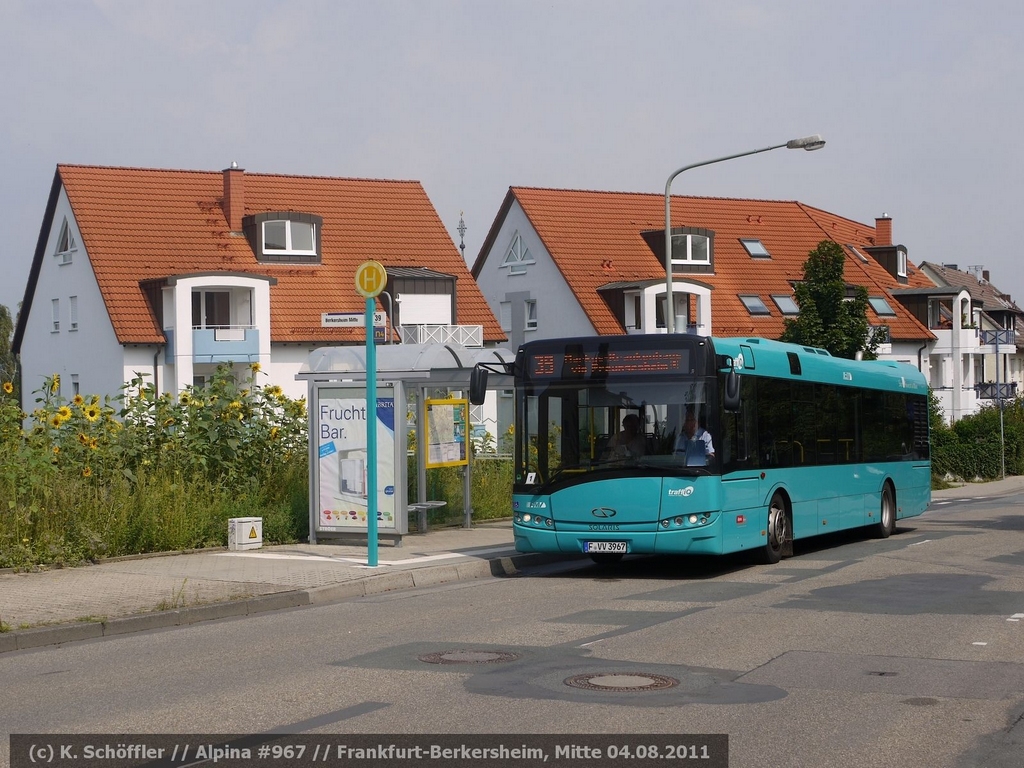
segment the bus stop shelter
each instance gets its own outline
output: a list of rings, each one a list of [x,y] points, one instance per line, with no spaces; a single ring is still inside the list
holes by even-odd
[[[464,486],[464,527],[470,527],[472,515],[468,401],[448,397],[452,391],[468,391],[471,371],[478,362],[500,364],[514,361],[514,353],[504,348],[469,348],[452,344],[400,344],[375,347],[376,408],[367,403],[366,347],[360,346],[323,347],[312,351],[295,378],[307,381],[309,444],[309,541],[315,544],[319,539],[367,536],[369,503],[366,466],[375,461],[377,530],[379,537],[394,539],[397,546],[408,532],[409,512],[419,513],[420,531],[424,530],[427,510],[443,503],[427,498],[427,466],[465,465]],[[414,412],[417,479],[417,500],[408,500],[408,424],[412,408]],[[491,375],[489,387],[511,388],[511,377]],[[368,429],[376,429],[376,456],[368,455]],[[445,390],[445,396],[432,400],[430,394]]]

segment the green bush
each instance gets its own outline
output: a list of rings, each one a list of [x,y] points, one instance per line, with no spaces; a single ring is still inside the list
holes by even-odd
[[[933,395],[933,418],[931,426],[931,453],[933,477],[939,479],[950,477],[961,480],[992,479],[1002,477],[1004,460],[1006,475],[1024,475],[1024,403],[1020,398],[1004,403],[1002,413],[1002,441],[999,404],[987,405],[977,412],[961,419],[951,426],[945,424]],[[939,417],[937,424],[934,416],[937,411]]]
[[[307,535],[308,467],[305,401],[288,399],[277,386],[261,386],[259,365],[253,364],[239,383],[231,367],[221,367],[206,388],[187,388],[177,399],[167,394],[156,397],[154,389],[139,375],[115,399],[77,396],[68,401],[58,396],[59,379],[55,376],[44,382],[31,415],[20,412],[11,382],[0,382],[0,567],[79,562],[99,557],[225,545],[230,517],[263,516],[266,541],[294,541]]]

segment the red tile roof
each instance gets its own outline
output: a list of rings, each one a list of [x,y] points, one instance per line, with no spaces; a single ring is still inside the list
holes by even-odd
[[[714,231],[714,274],[674,275],[676,280],[690,279],[711,285],[713,333],[724,336],[753,334],[776,339],[783,331],[783,317],[770,294],[792,294],[792,282],[803,279],[803,265],[811,251],[824,239],[857,246],[868,259],[867,264],[848,252],[844,275],[848,283],[866,286],[870,295],[887,295],[887,288],[933,287],[932,282],[911,265],[908,284],[902,285],[863,249],[875,243],[875,228],[797,202],[672,196],[671,204],[672,226],[702,227]],[[478,275],[485,255],[491,248],[505,213],[517,201],[599,334],[622,334],[623,328],[597,289],[616,281],[664,279],[664,266],[640,234],[646,230],[664,230],[664,195],[511,187],[473,269]],[[868,317],[870,323],[889,325],[893,339],[931,339],[933,334],[891,298],[888,303],[897,311],[897,317],[878,317],[869,308]],[[750,316],[737,294],[758,294],[772,313],[767,316]],[[770,259],[751,259],[739,238],[760,239],[771,255]]]
[[[322,264],[312,265],[259,263],[244,236],[230,232],[222,206],[224,191],[223,172],[214,172],[59,165],[56,173],[65,188],[118,340],[122,343],[163,343],[164,338],[139,283],[175,275],[214,271],[251,273],[277,278],[270,290],[272,342],[333,343],[362,340],[364,331],[321,327],[322,312],[357,312],[365,310],[365,300],[355,292],[354,277],[358,264],[373,259],[388,267],[421,267],[456,276],[456,323],[481,326],[487,343],[507,339],[419,182],[311,177],[248,173],[243,175],[245,215],[271,211],[295,211],[322,216]]]

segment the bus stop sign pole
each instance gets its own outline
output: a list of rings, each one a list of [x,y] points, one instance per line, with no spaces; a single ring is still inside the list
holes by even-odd
[[[357,269],[355,277],[356,291],[365,298],[366,357],[366,409],[367,463],[367,512],[368,534],[368,567],[378,567],[377,470],[377,420],[376,365],[374,339],[374,323],[375,297],[381,293],[386,285],[387,275],[384,266],[375,261],[362,262]]]

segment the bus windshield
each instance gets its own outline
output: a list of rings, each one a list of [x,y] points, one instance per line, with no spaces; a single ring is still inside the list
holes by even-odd
[[[517,412],[517,482],[531,487],[592,477],[594,473],[617,473],[625,467],[656,469],[659,473],[704,474],[719,472],[715,451],[715,436],[719,433],[714,378],[693,376],[664,379],[633,376],[610,380],[555,381],[538,382],[522,391]]]

